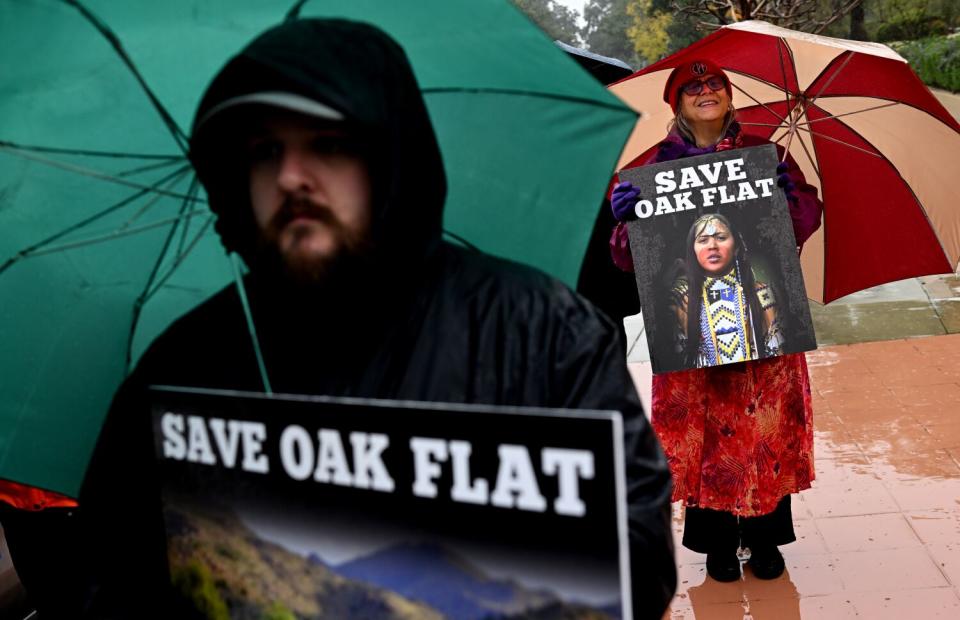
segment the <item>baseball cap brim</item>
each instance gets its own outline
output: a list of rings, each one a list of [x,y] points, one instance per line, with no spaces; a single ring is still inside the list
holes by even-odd
[[[209,110],[199,121],[196,125],[195,133],[217,116],[228,110],[247,105],[264,105],[293,111],[320,119],[334,121],[342,121],[346,118],[341,112],[327,105],[312,99],[294,93],[281,91],[263,91],[265,92],[250,93],[224,100]]]

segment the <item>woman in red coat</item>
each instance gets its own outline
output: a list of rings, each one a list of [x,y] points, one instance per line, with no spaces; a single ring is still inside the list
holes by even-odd
[[[715,580],[732,581],[741,577],[737,549],[742,546],[751,550],[749,564],[757,578],[773,579],[784,572],[784,560],[777,546],[795,541],[789,495],[810,487],[814,474],[812,446],[812,415],[809,378],[803,354],[791,354],[752,361],[654,375],[652,390],[652,422],[669,460],[675,488],[672,499],[686,505],[683,545],[707,556],[707,571]],[[648,164],[714,152],[769,143],[743,133],[736,122],[730,82],[722,69],[706,59],[683,64],[670,73],[663,96],[675,113],[675,121]],[[788,155],[778,169],[778,185],[786,192],[798,248],[819,226],[823,208],[813,187],[807,184],[793,159]],[[611,194],[611,206],[618,223],[610,242],[613,261],[623,270],[633,271],[624,222],[635,217],[634,207],[645,189],[619,182]]]

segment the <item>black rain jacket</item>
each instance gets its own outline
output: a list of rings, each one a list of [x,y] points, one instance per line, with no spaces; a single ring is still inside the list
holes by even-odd
[[[245,286],[274,392],[501,405],[618,410],[624,415],[635,618],[660,618],[675,590],[676,580],[669,510],[671,482],[665,458],[645,417],[628,372],[616,325],[564,285],[535,270],[440,241],[445,176],[433,129],[403,49],[377,28],[340,20],[295,20],[265,32],[225,66],[204,95],[196,118],[226,98],[259,90],[290,90],[335,107],[367,141],[373,181],[376,257],[358,273],[311,292],[293,288],[259,272],[248,237],[253,226],[245,199],[233,186],[243,187],[227,155],[216,154],[216,141],[226,139],[222,130],[195,128],[191,155],[221,221],[218,229],[226,246],[239,251],[253,265]],[[153,448],[145,385],[160,384],[257,391],[263,388],[236,288],[231,285],[172,325],[147,351],[116,397],[101,435],[79,501],[97,555],[90,558],[97,566],[91,617],[174,617],[162,604],[167,578],[158,483],[153,478]]]

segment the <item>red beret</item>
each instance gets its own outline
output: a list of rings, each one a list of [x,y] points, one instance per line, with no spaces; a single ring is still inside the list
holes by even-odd
[[[698,79],[710,74],[722,76],[726,81],[726,91],[732,101],[732,89],[729,78],[720,66],[708,60],[694,60],[682,63],[675,68],[668,77],[663,94],[663,100],[671,106],[675,114],[679,104],[679,92],[681,87],[692,80]]]

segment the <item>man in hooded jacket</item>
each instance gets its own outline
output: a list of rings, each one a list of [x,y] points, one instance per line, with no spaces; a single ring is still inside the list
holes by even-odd
[[[287,22],[260,35],[223,68],[206,91],[195,117],[190,156],[208,193],[223,245],[241,255],[251,270],[243,282],[267,374],[275,392],[461,403],[620,411],[624,417],[629,532],[635,618],[660,618],[675,590],[676,578],[669,515],[670,478],[665,459],[646,419],[628,373],[616,326],[561,283],[536,271],[440,241],[446,182],[440,151],[418,87],[402,48],[377,28],[350,21],[305,19]],[[150,417],[145,388],[153,383],[260,392],[264,387],[238,290],[231,285],[172,325],[148,350],[115,398],[81,492],[81,511],[97,550],[96,586],[86,612],[95,617],[170,616],[160,498],[154,474]],[[261,217],[257,170],[265,164],[275,172],[304,131],[312,131],[303,146],[323,156],[363,163],[354,192],[366,192],[367,218],[354,219],[298,196],[282,196],[273,219]],[[291,268],[290,249],[321,229],[335,248],[317,269]]]

